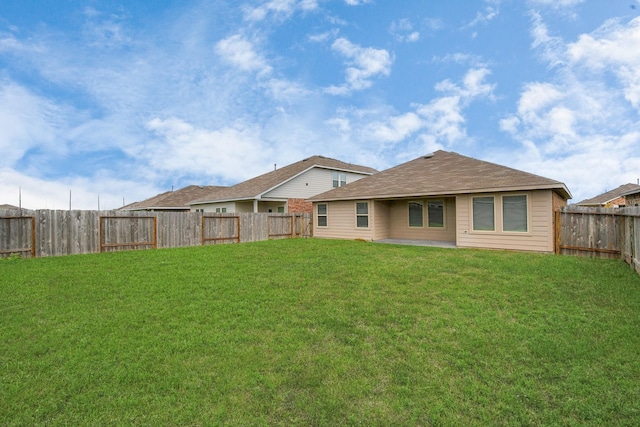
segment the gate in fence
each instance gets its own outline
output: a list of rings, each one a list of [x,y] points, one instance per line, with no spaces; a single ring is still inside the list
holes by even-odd
[[[0,256],[6,256],[14,254],[28,254],[32,257],[36,257],[36,246],[35,217],[31,216],[2,216],[0,219],[0,235],[3,239],[0,239]]]
[[[240,243],[240,219],[238,216],[228,215],[222,215],[220,216],[202,216],[202,245],[206,245],[208,242],[221,243],[229,242]]]
[[[157,227],[157,217],[129,216],[101,216],[99,233],[100,237],[100,252],[104,252],[112,249],[127,248],[129,249],[142,247],[147,248],[158,248]]]

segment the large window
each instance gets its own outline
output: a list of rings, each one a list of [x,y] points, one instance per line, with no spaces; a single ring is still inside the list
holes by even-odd
[[[341,187],[346,185],[346,173],[333,172],[333,188]]]
[[[495,231],[494,199],[494,197],[473,197],[473,231]]]
[[[423,227],[423,202],[409,202],[408,206],[409,210],[409,227]]]
[[[327,205],[326,203],[322,203],[317,205],[317,226],[321,227],[325,227],[328,225],[327,214]]]
[[[356,221],[357,227],[362,228],[368,228],[369,224],[368,219],[369,219],[368,214],[368,202],[356,202]]]
[[[428,226],[434,228],[444,228],[444,200],[428,200]]]
[[[513,196],[503,196],[502,200],[503,216],[503,231],[516,232],[527,232],[528,230],[527,195],[515,195]]]

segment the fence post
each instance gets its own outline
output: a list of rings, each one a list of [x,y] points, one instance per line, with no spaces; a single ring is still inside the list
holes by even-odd
[[[556,254],[560,254],[561,239],[561,211],[558,209],[554,212],[555,216],[555,237],[554,241],[555,247],[555,252]]]

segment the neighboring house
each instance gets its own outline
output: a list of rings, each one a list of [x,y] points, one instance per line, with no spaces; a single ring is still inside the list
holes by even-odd
[[[605,207],[622,207],[627,205],[627,199],[626,195],[630,193],[632,194],[635,192],[640,191],[640,185],[630,183],[621,186],[613,190],[604,193],[592,198],[581,201],[576,204],[582,206]]]
[[[356,239],[372,241],[387,239],[408,239],[450,242],[459,247],[491,248],[550,252],[554,251],[554,211],[567,203],[572,196],[566,186],[560,182],[503,166],[440,150],[376,174],[349,185],[309,198],[314,206],[314,237]]]
[[[181,211],[190,212],[189,203],[206,195],[228,188],[219,186],[203,186],[191,185],[178,190],[165,192],[145,200],[127,205],[119,209],[126,211]]]
[[[368,167],[356,165],[321,156],[313,156],[240,183],[221,191],[216,191],[212,194],[191,203],[191,211],[228,213],[249,212],[299,213],[312,211],[312,205],[304,200],[308,198],[331,189],[341,187],[377,172],[376,170]]]

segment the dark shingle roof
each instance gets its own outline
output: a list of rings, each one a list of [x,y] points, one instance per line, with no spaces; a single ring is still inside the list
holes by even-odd
[[[189,203],[194,200],[202,197],[207,194],[211,194],[216,191],[220,191],[229,188],[220,186],[203,186],[191,185],[178,190],[165,192],[145,200],[127,205],[119,209],[122,210],[189,210]]]
[[[320,201],[408,197],[436,195],[447,195],[496,191],[517,191],[539,189],[553,189],[565,198],[571,198],[571,194],[563,183],[543,177],[511,168],[445,151],[439,150],[430,155],[421,157],[341,187],[310,198],[309,201]]]
[[[378,171],[369,167],[351,164],[338,160],[316,155],[245,181],[230,187],[222,191],[216,191],[195,201],[193,204],[204,203],[226,200],[240,200],[253,199],[302,173],[303,172],[315,166],[338,170],[355,172],[367,174],[373,174]]]
[[[640,185],[629,183],[630,184],[625,184],[613,190],[608,191],[604,193],[589,199],[586,199],[576,204],[578,205],[589,206],[600,206],[604,205],[613,200],[626,195],[633,194],[638,191],[640,191]]]

